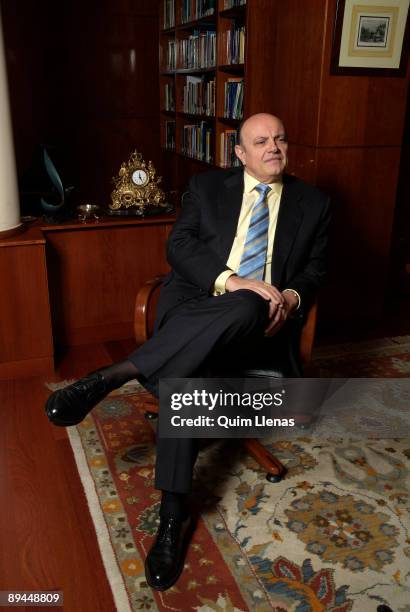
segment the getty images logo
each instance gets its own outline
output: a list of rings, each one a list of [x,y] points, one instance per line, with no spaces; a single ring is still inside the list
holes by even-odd
[[[218,407],[250,407],[256,410],[260,410],[266,407],[279,407],[283,405],[283,397],[285,390],[274,393],[250,393],[224,392],[221,388],[218,392],[212,393],[205,390],[196,390],[191,393],[171,393],[171,410],[178,411],[185,407],[204,407],[211,411]]]

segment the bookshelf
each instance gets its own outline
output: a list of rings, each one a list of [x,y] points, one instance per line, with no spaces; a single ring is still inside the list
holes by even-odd
[[[270,0],[200,0],[162,0],[162,8],[160,12],[159,57],[161,144],[165,158],[164,167],[172,167],[178,178],[176,188],[181,188],[190,174],[214,167],[230,167],[237,164],[233,151],[239,124],[242,118],[261,111],[274,112],[274,85],[269,78],[269,50],[274,42],[274,11],[275,3]]]

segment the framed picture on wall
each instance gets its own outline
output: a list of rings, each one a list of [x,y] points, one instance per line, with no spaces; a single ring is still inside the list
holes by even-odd
[[[409,34],[408,17],[410,0],[337,0],[336,11],[333,34],[331,73],[341,75],[404,76],[407,65],[408,43]]]

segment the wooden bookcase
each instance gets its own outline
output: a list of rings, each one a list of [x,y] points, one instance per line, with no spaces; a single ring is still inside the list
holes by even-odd
[[[247,0],[246,4],[226,9],[224,0],[215,0],[215,13],[187,23],[182,23],[182,8],[186,0],[174,0],[174,26],[164,28],[164,7],[168,0],[163,0],[160,11],[159,58],[161,144],[164,154],[164,167],[172,170],[177,177],[173,187],[179,190],[183,189],[191,174],[215,167],[224,167],[221,156],[221,134],[229,130],[236,130],[240,122],[240,118],[224,118],[224,98],[225,84],[228,80],[243,79],[244,94],[243,103],[243,118],[257,112],[272,112],[274,108],[274,95],[275,85],[269,75],[270,56],[275,30],[274,9],[275,3],[271,0]],[[170,45],[180,46],[182,40],[187,39],[196,32],[211,32],[216,32],[216,54],[214,66],[203,68],[185,68],[181,66],[181,59],[177,51],[175,66],[168,64],[168,49]],[[205,81],[215,80],[215,115],[187,114],[183,109],[184,90],[187,75],[203,77]],[[187,155],[183,148],[183,138],[184,126],[196,124],[205,121],[211,132],[210,144],[211,152],[211,160],[207,161],[196,159]],[[228,63],[226,45],[227,32],[234,27],[245,27],[244,63]],[[173,89],[174,107],[166,107],[166,87]],[[174,147],[170,147],[169,124],[175,125]],[[191,5],[195,7],[196,1],[192,0]]]

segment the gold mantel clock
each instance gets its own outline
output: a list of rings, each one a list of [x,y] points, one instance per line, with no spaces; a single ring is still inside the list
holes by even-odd
[[[128,162],[122,162],[118,175],[112,179],[115,186],[114,190],[111,194],[111,198],[112,202],[109,206],[109,213],[115,215],[143,215],[147,208],[156,209],[156,212],[163,212],[170,207],[165,201],[165,194],[159,186],[162,177],[156,176],[156,172],[151,161],[147,164],[143,159],[141,154],[134,150]]]

